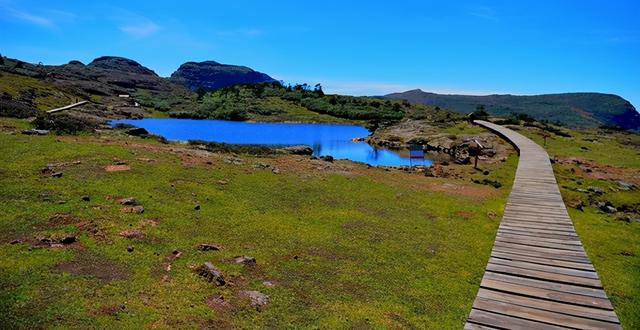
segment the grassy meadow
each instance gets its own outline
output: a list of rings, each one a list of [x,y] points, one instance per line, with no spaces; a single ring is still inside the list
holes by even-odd
[[[178,144],[168,144],[111,133],[69,136],[25,136],[15,132],[29,125],[23,120],[1,119],[0,185],[3,210],[0,216],[0,321],[3,328],[232,328],[405,328],[461,328],[474,300],[510,188],[518,157],[512,156],[504,163],[489,166],[490,177],[505,183],[500,189],[449,178],[431,178],[396,170],[389,171],[344,161],[328,162],[290,155],[259,158],[247,155],[213,154]],[[223,273],[228,284],[218,287],[199,276],[194,269],[209,260]],[[145,207],[142,214],[123,213],[117,198],[133,197]],[[254,308],[241,292],[253,289],[269,296],[268,305]],[[55,239],[71,235],[77,236],[76,243],[50,246],[42,243],[43,238]],[[258,261],[253,265],[236,264],[232,259],[237,256],[253,256]],[[200,251],[196,247],[203,242],[220,246],[220,251]],[[40,172],[48,163],[63,176],[55,177]],[[105,166],[124,163],[130,170],[107,172]]]

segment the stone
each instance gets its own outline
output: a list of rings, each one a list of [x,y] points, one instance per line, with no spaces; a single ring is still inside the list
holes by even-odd
[[[128,130],[125,132],[127,135],[136,136],[148,135],[150,133],[146,130],[147,129],[135,127],[137,128],[132,128]]]
[[[63,176],[63,173],[61,172],[55,172],[51,174],[51,177],[54,177],[59,178]]]
[[[325,155],[327,156],[321,156],[320,159],[324,161],[331,162],[335,161],[334,160],[333,156],[329,155]]]
[[[132,246],[128,246],[127,249],[128,252],[133,252],[134,251],[134,247]]]
[[[597,187],[590,186],[589,188],[588,186],[588,191],[598,195],[601,195],[605,193],[604,189]]]
[[[267,305],[269,301],[269,296],[266,295],[258,291],[248,290],[244,290],[240,292],[240,296],[249,298],[251,303],[251,306],[255,307],[258,309],[263,306]]]
[[[585,206],[584,202],[581,200],[572,200],[568,202],[567,201],[567,205],[572,208],[577,209],[581,211],[583,211],[583,207]]]
[[[632,183],[624,181],[617,181],[618,185],[624,190],[634,190],[636,187],[636,185]]]
[[[220,247],[216,245],[212,244],[204,243],[200,243],[196,248],[201,251],[219,251],[220,249]]]
[[[139,239],[144,237],[144,233],[140,230],[126,230],[119,233],[120,236],[130,239]]]
[[[270,164],[262,163],[256,163],[258,164],[254,164],[253,167],[257,169],[266,169],[271,167],[271,165]]]
[[[272,171],[272,173],[277,174],[281,173],[279,172],[281,171],[277,168],[273,168]]]
[[[200,204],[196,204],[194,207],[194,210],[200,210],[201,207]]]
[[[210,262],[205,262],[198,268],[196,270],[198,274],[203,277],[209,282],[213,283],[218,286],[222,286],[226,284],[223,274]]]
[[[66,235],[68,236],[64,236],[61,240],[60,238],[60,243],[63,244],[68,245],[66,244],[71,244],[77,241],[77,240],[76,236],[70,235]]]
[[[144,207],[140,205],[136,205],[138,206],[126,207],[121,210],[124,213],[133,213],[140,214],[144,212]]]
[[[90,201],[90,196],[84,195],[86,196],[82,196],[81,199],[83,201]]]
[[[279,149],[286,153],[297,155],[312,155],[314,150],[310,147],[305,145],[299,145],[295,146],[292,146]]]
[[[23,130],[21,133],[25,135],[45,135],[49,134],[49,130],[39,129],[31,129],[27,130]]]
[[[238,256],[234,257],[234,263],[249,264],[254,264],[256,263],[256,259],[254,257],[246,256]]]
[[[122,205],[137,205],[139,204],[135,198],[131,197],[126,197],[128,198],[121,198],[116,201]]]

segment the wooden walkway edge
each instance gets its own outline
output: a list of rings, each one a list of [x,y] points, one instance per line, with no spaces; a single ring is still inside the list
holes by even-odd
[[[48,113],[55,113],[61,111],[67,110],[84,104],[88,102],[89,101],[80,101],[80,102],[57,108],[46,111]]]
[[[510,129],[484,121],[474,121],[479,125],[491,130],[513,144],[520,153],[519,163],[513,185],[485,272],[476,298],[464,329],[621,329],[620,323],[604,290],[596,272],[584,250],[574,228],[563,201],[546,151],[533,141]]]

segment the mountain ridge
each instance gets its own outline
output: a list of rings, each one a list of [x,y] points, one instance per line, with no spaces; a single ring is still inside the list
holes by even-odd
[[[453,111],[461,113],[471,113],[481,107],[492,115],[504,116],[514,113],[524,113],[538,120],[545,120],[573,127],[618,126],[625,129],[634,130],[640,129],[640,115],[631,103],[618,95],[595,92],[578,92],[532,95],[493,94],[485,95],[441,94],[422,91],[421,89],[414,89],[403,92],[387,94],[381,97],[387,99],[401,99],[416,104],[424,104],[441,107]]]

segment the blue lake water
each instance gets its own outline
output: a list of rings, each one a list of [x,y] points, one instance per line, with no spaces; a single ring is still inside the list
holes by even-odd
[[[353,142],[352,138],[367,137],[370,133],[366,128],[354,125],[296,123],[260,123],[217,120],[167,119],[151,119],[140,119],[112,120],[111,125],[122,123],[144,128],[151,133],[160,135],[170,140],[186,141],[191,140],[202,140],[233,144],[290,145],[307,145],[313,148],[315,156],[331,155],[336,159],[346,159],[365,163],[375,166],[386,166],[409,165],[410,159],[390,150],[375,148],[364,142]],[[431,161],[425,158],[425,164],[430,165]],[[418,161],[421,166],[423,161]]]

